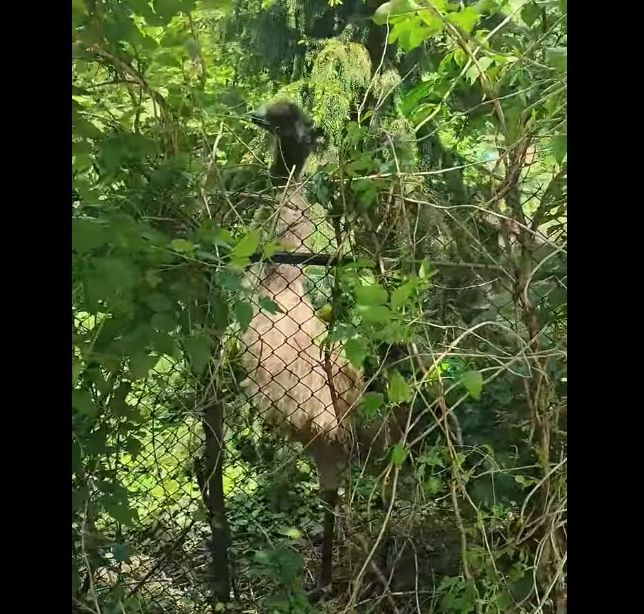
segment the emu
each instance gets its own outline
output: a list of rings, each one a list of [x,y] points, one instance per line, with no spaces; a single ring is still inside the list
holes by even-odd
[[[331,584],[336,505],[343,472],[348,463],[350,450],[350,434],[347,416],[360,398],[364,386],[361,376],[340,353],[336,346],[326,353],[321,344],[327,326],[317,316],[306,294],[304,273],[299,266],[287,264],[263,264],[257,284],[258,295],[271,299],[281,310],[273,314],[256,310],[248,328],[242,337],[242,361],[248,375],[243,384],[246,393],[271,423],[283,429],[290,438],[301,443],[312,459],[317,469],[322,499],[326,504],[322,545],[322,558],[318,586],[323,589]],[[313,147],[317,132],[312,122],[295,104],[279,102],[251,114],[251,120],[257,125],[271,132],[276,139],[270,174],[273,185],[284,190],[277,212],[277,237],[290,252],[303,251],[305,239],[313,232],[309,203],[298,193],[296,182]]]

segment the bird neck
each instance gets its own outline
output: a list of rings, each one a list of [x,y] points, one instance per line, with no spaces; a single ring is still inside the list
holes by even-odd
[[[290,139],[278,138],[274,151],[273,160],[270,170],[271,178],[276,187],[286,184],[292,172],[292,181],[299,179],[308,155],[308,153],[303,145]]]

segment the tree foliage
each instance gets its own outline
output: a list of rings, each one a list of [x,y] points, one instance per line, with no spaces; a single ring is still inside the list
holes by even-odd
[[[307,168],[306,195],[315,205],[317,229],[309,244],[314,251],[351,257],[332,269],[309,266],[310,297],[329,325],[328,342],[339,342],[352,365],[362,368],[370,384],[357,413],[358,422],[375,433],[385,416],[402,413],[403,438],[389,445],[379,477],[356,470],[342,560],[353,586],[334,595],[331,612],[371,599],[403,609],[416,600],[399,597],[423,582],[424,610],[433,602],[443,612],[559,612],[565,603],[566,527],[566,0],[481,0],[477,2],[395,0],[72,0],[72,373],[73,601],[96,612],[200,612],[212,602],[211,579],[202,560],[209,527],[200,474],[203,410],[214,390],[227,403],[224,482],[239,594],[257,594],[256,611],[310,611],[301,580],[313,557],[309,539],[316,536],[315,478],[306,459],[291,463],[282,437],[268,430],[240,392],[236,334],[248,326],[256,297],[243,278],[255,256],[269,257],[279,249],[259,226],[274,205],[266,189],[269,146],[244,116],[257,105],[286,96],[309,111],[326,136]],[[379,574],[365,580],[363,541],[376,544],[382,522],[392,527],[397,554],[387,559],[399,586],[383,586]],[[398,504],[393,513],[372,509],[373,493],[387,487]],[[446,557],[404,544],[428,541],[442,535]],[[404,569],[414,558],[433,571],[433,579]]]

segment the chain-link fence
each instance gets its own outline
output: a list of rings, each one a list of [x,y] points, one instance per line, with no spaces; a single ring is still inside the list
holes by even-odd
[[[319,206],[313,213],[295,208],[290,228],[305,220],[312,231],[293,253],[276,253],[246,268],[246,290],[251,300],[234,304],[236,330],[218,340],[206,370],[197,378],[186,359],[162,354],[141,378],[111,382],[116,421],[94,432],[87,444],[104,453],[104,463],[84,469],[85,506],[98,505],[104,510],[88,527],[83,511],[74,517],[74,548],[82,568],[83,611],[108,611],[108,594],[114,611],[209,612],[230,590],[247,611],[272,611],[268,601],[278,595],[296,611],[301,580],[315,582],[322,557],[324,527],[319,492],[342,474],[341,503],[337,509],[334,574],[336,609],[349,604],[358,610],[427,611],[436,596],[450,594],[449,578],[472,579],[477,556],[525,539],[540,543],[565,517],[561,482],[553,486],[530,514],[520,505],[532,487],[541,494],[541,477],[565,464],[565,237],[562,230],[547,236],[528,219],[521,222],[500,215],[481,234],[481,217],[448,215],[441,221],[441,231],[421,245],[431,257],[423,264],[412,244],[408,261],[395,254],[382,258],[359,240],[364,229],[339,228]],[[423,209],[417,204],[383,232],[400,243],[405,215],[422,221]],[[136,437],[120,441],[118,407],[124,420],[137,423]],[[75,314],[76,330],[100,327],[98,316]],[[413,292],[403,280],[423,278],[429,283],[413,287],[416,313],[404,309]],[[391,337],[367,332],[391,327]],[[354,340],[350,353],[339,351],[349,338]],[[115,479],[107,486],[102,477],[108,470]],[[527,525],[516,528],[517,509]],[[562,555],[549,553],[556,568]],[[509,555],[508,572],[518,562]],[[363,339],[355,332],[366,323]],[[534,559],[525,569],[537,569]]]

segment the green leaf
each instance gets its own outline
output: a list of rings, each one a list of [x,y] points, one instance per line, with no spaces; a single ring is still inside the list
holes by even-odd
[[[84,448],[85,452],[88,456],[98,456],[105,455],[107,451],[106,440],[107,442],[107,431],[104,427],[96,430],[91,433],[86,437],[84,442],[85,446]]]
[[[230,248],[234,241],[230,232],[215,225],[210,220],[206,220],[198,229],[196,233],[199,242],[203,244],[211,244]]]
[[[302,538],[302,533],[295,527],[280,527],[279,532],[280,534],[288,537],[295,540]]]
[[[246,259],[255,254],[259,245],[259,232],[252,228],[247,234],[243,236],[233,249],[231,255],[234,260]]]
[[[184,239],[175,239],[171,241],[171,245],[174,250],[178,252],[190,255],[194,253],[194,245],[190,242]]]
[[[559,165],[561,164],[566,156],[567,152],[567,134],[561,134],[552,138],[550,145],[553,156]]]
[[[199,56],[200,48],[198,42],[194,38],[190,37],[184,41],[184,46],[189,55],[192,60],[196,60]]]
[[[184,43],[185,39],[185,33],[176,29],[172,28],[173,29],[167,29],[165,33],[159,42],[160,46],[165,47],[179,47]]]
[[[410,51],[439,32],[443,30],[443,22],[438,16],[427,10],[421,10],[416,17],[412,14],[405,17],[396,18],[388,39],[389,44],[397,41],[401,48],[405,51]]]
[[[130,509],[127,504],[125,504],[119,501],[112,501],[108,500],[104,502],[103,507],[108,514],[118,522],[124,525],[133,526],[139,514],[134,510]]]
[[[424,489],[426,494],[430,496],[436,495],[441,489],[442,485],[440,480],[434,476],[430,476],[424,483]]]
[[[136,458],[142,449],[143,445],[141,441],[135,437],[131,437],[126,440],[125,447],[126,451],[131,455],[132,459],[136,459]]]
[[[534,1],[527,4],[522,8],[521,13],[521,17],[525,24],[530,28],[541,15],[541,10]]]
[[[347,340],[344,346],[344,351],[347,358],[352,365],[357,369],[361,368],[368,354],[367,350],[367,346],[363,339],[359,338],[352,338]]]
[[[412,392],[406,381],[403,377],[397,370],[394,370],[389,373],[388,381],[387,394],[389,402],[396,404],[407,402],[411,399]]]
[[[440,28],[425,26],[420,18],[415,17],[395,24],[389,36],[388,41],[390,43],[397,41],[400,47],[405,51],[410,51],[415,48],[438,32]],[[387,172],[382,169],[381,172]],[[440,26],[442,29],[442,22]]]
[[[132,552],[130,547],[125,544],[117,543],[112,546],[112,552],[115,562],[123,562],[128,561]]]
[[[395,23],[396,21],[411,15],[421,7],[413,0],[392,0],[381,5],[375,12],[372,20],[378,25],[385,25],[389,19],[390,24]]]
[[[473,84],[476,80],[481,78],[481,71],[484,75],[488,68],[493,64],[493,60],[486,55],[478,60],[478,65],[473,63],[467,70],[465,74],[466,79],[468,80],[470,84]]]
[[[203,6],[216,9],[223,12],[227,12],[230,9],[232,0],[202,0]]]
[[[546,50],[546,58],[549,65],[556,69],[556,71],[562,73],[566,71],[567,67],[567,47],[553,47]]]
[[[500,10],[499,3],[494,0],[480,0],[476,3],[475,8],[477,12],[483,15],[492,15]]]
[[[92,418],[96,416],[98,410],[94,403],[91,395],[87,390],[77,389],[72,389],[72,407],[82,414]]]
[[[72,249],[80,254],[87,253],[109,242],[110,238],[108,230],[100,221],[83,218],[72,218]]]
[[[387,300],[388,296],[386,290],[378,284],[356,287],[354,292],[357,305],[368,305],[366,306],[383,305]]]
[[[184,348],[192,369],[195,374],[201,374],[207,366],[211,356],[211,341],[207,335],[206,334],[196,335],[184,340]]]
[[[151,318],[150,323],[154,330],[164,332],[170,332],[174,330],[177,325],[177,320],[167,313],[155,313]]]
[[[225,299],[221,296],[214,296],[211,300],[212,317],[217,330],[224,331],[229,324],[229,306]]]
[[[480,399],[483,383],[481,371],[471,370],[462,374],[460,380],[461,382],[467,390],[470,396],[476,400]]]
[[[110,403],[110,410],[115,416],[120,417],[126,416],[131,409],[126,400],[127,396],[131,390],[131,383],[125,381],[121,383],[112,396]]]
[[[397,309],[404,305],[410,297],[415,287],[415,282],[411,281],[407,281],[392,292],[390,303],[393,310]]]
[[[435,273],[431,264],[429,260],[425,259],[421,264],[418,275],[420,280],[427,280],[431,278]]]
[[[355,190],[358,195],[359,202],[365,209],[369,209],[375,200],[378,194],[378,186],[373,182],[369,181],[366,185],[360,184],[355,186]]]
[[[81,361],[78,358],[74,357],[72,359],[72,384],[76,384],[81,373],[83,368]]]
[[[177,346],[174,338],[166,332],[156,332],[152,339],[152,346],[155,352],[161,356],[164,355],[173,356]]]
[[[161,283],[162,279],[158,272],[152,269],[146,271],[144,276],[146,281],[151,288],[155,288]]]
[[[365,418],[369,419],[376,415],[378,411],[383,404],[384,400],[384,394],[377,392],[368,392],[363,395],[361,402],[361,411]]]
[[[465,77],[471,86],[480,75],[480,73],[476,65],[472,64],[467,70],[465,74]]]
[[[155,17],[154,13],[147,0],[128,0],[128,5],[133,11],[135,13],[145,18],[146,21],[150,24],[154,22]]]
[[[97,260],[94,272],[96,282],[100,280],[101,285],[106,292],[102,298],[109,299],[125,290],[134,286],[136,282],[137,272],[133,267],[133,263],[123,258],[111,257]]]
[[[158,360],[158,356],[146,353],[147,352],[137,352],[130,357],[129,368],[130,375],[134,381],[144,379]]]
[[[407,455],[407,452],[405,448],[401,443],[397,443],[392,447],[391,454],[391,460],[395,467],[401,467],[404,462]]]
[[[148,296],[146,301],[150,308],[157,312],[168,311],[172,308],[172,303],[169,298],[165,295],[158,292],[154,292]]]
[[[104,27],[105,36],[111,43],[128,42],[135,46],[139,44],[143,38],[141,33],[131,18],[117,13],[110,16],[106,21]]]
[[[471,33],[476,23],[478,22],[480,15],[475,8],[470,6],[457,13],[449,13],[447,16],[447,20],[451,23],[457,26],[466,33]]]
[[[72,113],[73,134],[76,136],[85,137],[92,140],[99,140],[103,135],[102,131],[79,112]]]
[[[270,259],[274,254],[279,252],[285,249],[280,241],[275,240],[268,243],[263,247],[262,254],[263,258]]]
[[[235,317],[239,324],[242,332],[245,332],[248,328],[253,316],[253,309],[251,304],[245,301],[237,301],[234,306],[234,311]]]
[[[86,8],[84,0],[72,0],[72,13],[75,14],[81,15],[82,14],[86,14]]]
[[[215,281],[219,286],[220,288],[232,291],[239,291],[242,287],[242,280],[239,274],[228,270],[223,270],[215,273]]]
[[[83,468],[82,461],[82,452],[81,447],[79,443],[76,439],[73,439],[72,444],[72,469],[73,473],[77,474],[81,473]]]
[[[467,60],[467,56],[464,50],[458,47],[451,55],[454,62],[459,68],[462,68]],[[449,56],[449,54],[445,56],[446,60]]]
[[[407,116],[413,113],[423,99],[430,95],[435,85],[434,80],[428,80],[418,84],[402,95],[400,110],[406,116]]]
[[[153,0],[153,6],[156,14],[164,20],[165,24],[169,23],[172,18],[183,10],[183,0]]]
[[[431,27],[424,26],[420,21],[411,22],[411,25],[408,36],[405,40],[405,42],[402,46],[405,51],[410,51],[421,45],[421,44],[442,30],[442,22],[437,20]]]
[[[172,52],[168,51],[163,51],[165,52],[158,53],[154,55],[154,61],[158,64],[165,67],[174,68],[182,68],[182,60],[179,56]]]
[[[431,11],[427,10],[423,10],[418,13],[421,20],[428,27],[423,29],[430,31],[432,35],[441,32],[443,28],[443,23],[441,19],[435,14]]]
[[[272,314],[279,313],[283,313],[283,310],[275,302],[270,299],[266,297],[259,297],[259,304],[262,309]]]
[[[371,156],[367,155],[364,155],[359,158],[347,164],[345,168],[345,172],[350,176],[355,176],[357,171],[368,170],[374,170],[374,162]]]
[[[362,307],[360,310],[363,322],[376,325],[379,324],[385,324],[390,321],[392,315],[390,309],[383,305],[375,305],[377,306]]]
[[[533,478],[527,476],[521,475],[515,475],[514,478],[515,482],[519,484],[525,488],[533,486],[536,482],[537,481]]]

